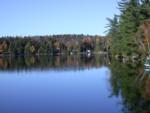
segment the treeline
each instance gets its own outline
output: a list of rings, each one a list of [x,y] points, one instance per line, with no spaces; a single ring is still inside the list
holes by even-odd
[[[108,28],[107,36],[109,37],[108,39],[108,43],[110,47],[110,49],[109,49],[113,55],[132,56],[138,55],[139,56],[146,56],[150,55],[150,0],[120,0],[118,3],[118,7],[120,11],[120,14],[118,15],[114,15],[114,17],[112,19],[108,18],[107,19],[109,22],[107,26]]]
[[[1,37],[0,40],[0,55],[42,55],[44,54],[49,55],[68,54],[74,54],[90,52],[91,53],[103,51],[106,51],[106,38],[98,36],[79,35],[54,35],[50,36],[35,36],[29,37],[31,36],[25,37]]]

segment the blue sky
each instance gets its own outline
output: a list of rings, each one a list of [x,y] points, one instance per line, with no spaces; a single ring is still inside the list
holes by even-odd
[[[21,36],[34,35],[42,35],[63,34],[79,34],[100,35],[104,35],[105,27],[107,23],[106,17],[113,17],[114,14],[119,12],[117,8],[117,0],[0,0],[0,36],[15,36],[17,35]]]

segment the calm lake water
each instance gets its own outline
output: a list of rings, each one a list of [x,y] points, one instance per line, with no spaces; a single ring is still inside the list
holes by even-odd
[[[149,69],[145,69],[139,64],[119,63],[121,62],[107,60],[106,56],[100,56],[95,56],[56,56],[54,57],[50,56],[34,57],[32,56],[28,57],[4,58],[0,58],[0,113],[150,113],[150,82]]]

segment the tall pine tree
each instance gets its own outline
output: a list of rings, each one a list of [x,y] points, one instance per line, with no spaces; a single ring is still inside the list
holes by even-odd
[[[119,4],[121,10],[120,10],[121,12],[119,26],[120,36],[121,50],[120,52],[125,54],[128,55],[129,55],[136,52],[137,48],[136,42],[135,39],[135,34],[137,31],[140,24],[139,10],[140,4],[139,5],[139,0],[129,0],[131,1],[126,0],[122,0]]]

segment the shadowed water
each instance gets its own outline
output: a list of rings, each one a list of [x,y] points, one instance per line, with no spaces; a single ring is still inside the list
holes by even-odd
[[[150,86],[149,72],[144,71],[143,67],[138,64],[132,64],[128,63],[124,64],[119,62],[113,61],[108,60],[106,56],[99,55],[93,56],[83,56],[59,56],[51,57],[53,56],[25,57],[16,57],[14,58],[10,57],[0,58],[0,113],[148,113],[150,110],[150,94],[149,90]]]

